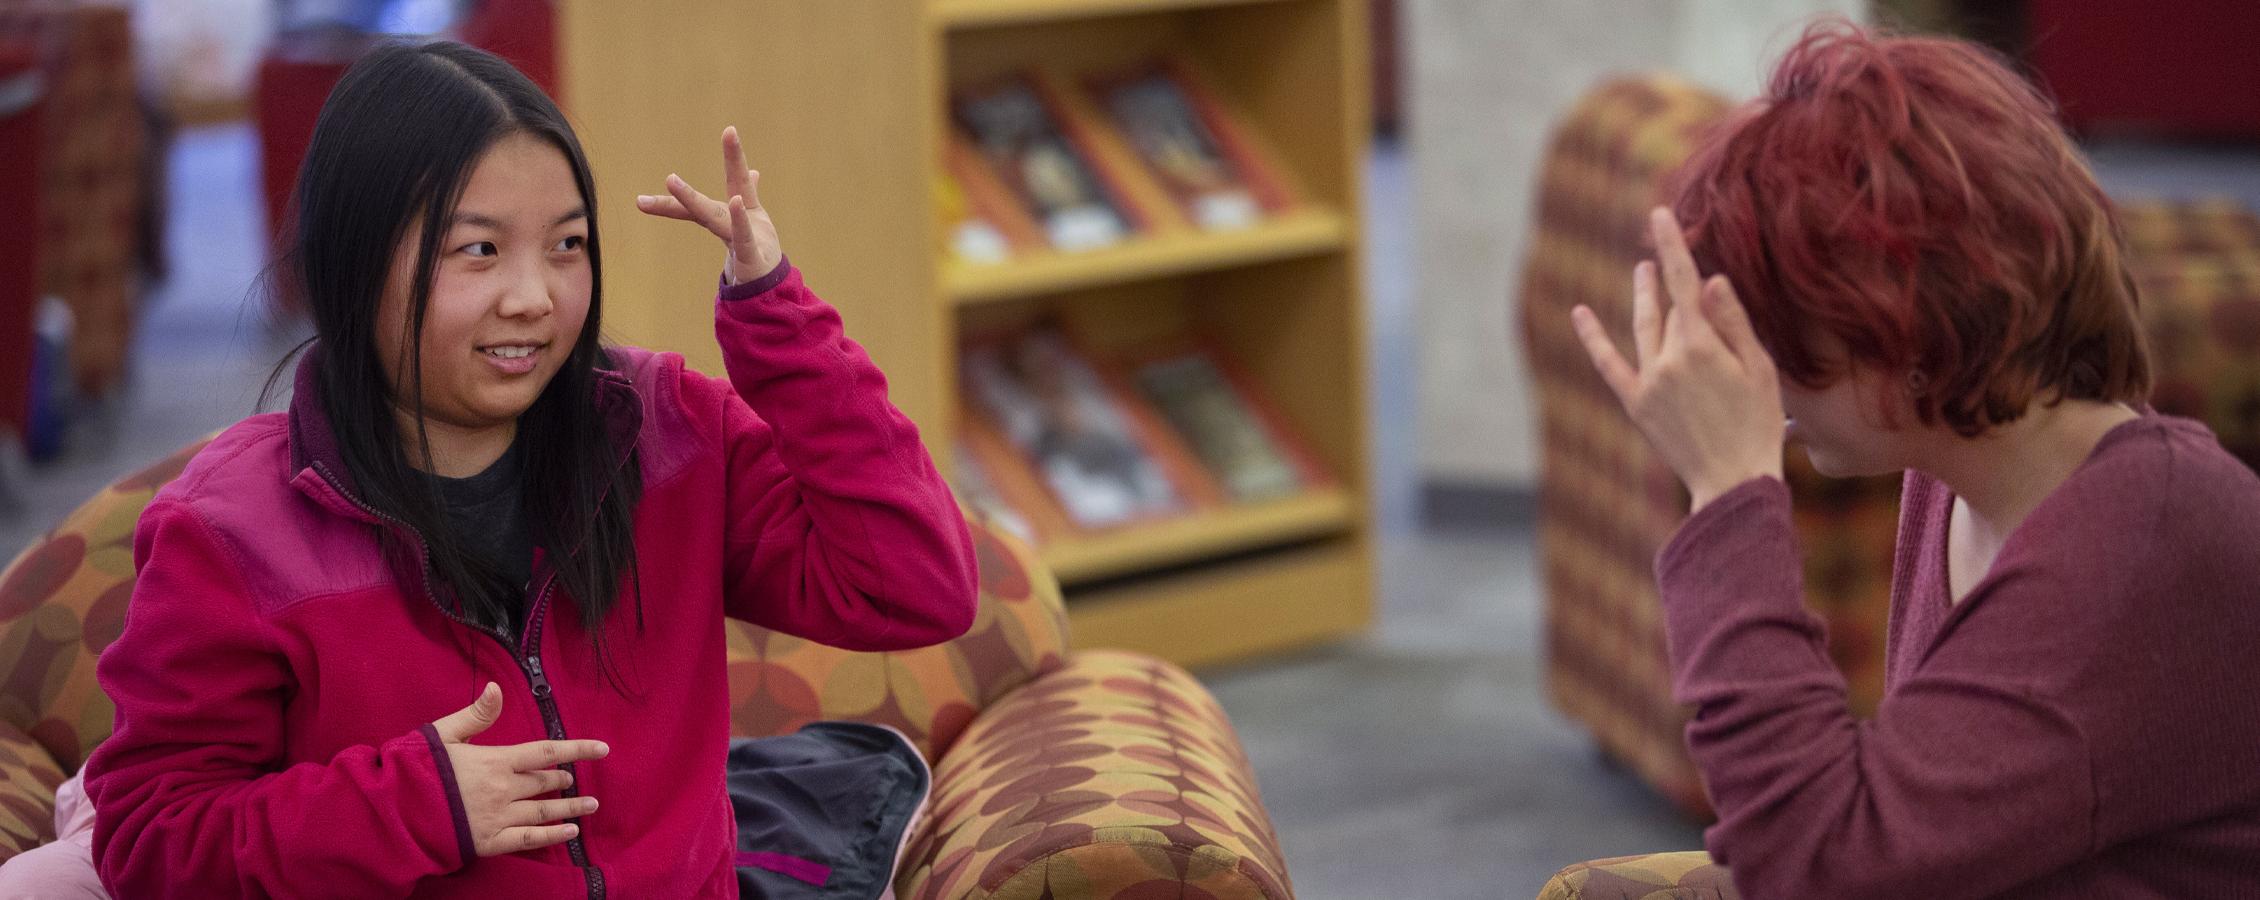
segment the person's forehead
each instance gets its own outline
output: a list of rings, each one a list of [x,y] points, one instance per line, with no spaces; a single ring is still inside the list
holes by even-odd
[[[450,220],[454,224],[495,228],[522,227],[550,227],[586,217],[587,213],[573,171],[564,154],[552,145],[528,135],[514,134],[501,139],[478,161]]]

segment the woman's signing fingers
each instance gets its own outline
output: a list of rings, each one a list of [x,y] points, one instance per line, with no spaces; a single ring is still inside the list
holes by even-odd
[[[514,826],[531,826],[560,821],[594,813],[598,807],[597,801],[590,797],[572,797],[536,801],[528,800],[512,804],[505,818]]]
[[[700,224],[718,236],[727,238],[729,228],[727,213],[718,202],[700,192],[678,176],[670,174],[666,183],[670,194],[685,210],[692,220]]]
[[[1670,210],[1658,206],[1651,214],[1651,231],[1657,249],[1665,294],[1673,308],[1694,307],[1700,296],[1701,278],[1686,244],[1683,232]]]
[[[1634,272],[1633,311],[1634,340],[1637,363],[1644,368],[1660,355],[1665,331],[1665,316],[1658,301],[1655,264],[1651,261],[1644,261],[1636,265]]]
[[[685,221],[697,222],[698,218],[689,212],[680,201],[671,196],[637,195],[637,206],[640,212],[651,215]]]
[[[747,209],[746,199],[742,196],[733,196],[728,205],[730,228],[728,239],[732,255],[742,261],[753,261],[756,255],[752,221]]]
[[[1641,389],[1641,373],[1624,360],[1606,331],[1590,308],[1581,305],[1572,310],[1573,329],[1585,348],[1597,372],[1622,403],[1629,406]]]
[[[751,203],[753,187],[749,168],[745,158],[742,142],[736,128],[732,126],[725,129],[722,138],[725,187],[729,195],[744,197]]]

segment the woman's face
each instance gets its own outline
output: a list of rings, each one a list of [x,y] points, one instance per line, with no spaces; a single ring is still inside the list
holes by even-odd
[[[589,221],[570,164],[562,151],[536,136],[519,133],[499,139],[476,164],[440,244],[420,345],[422,402],[427,427],[472,432],[514,427],[517,417],[530,408],[570,354],[587,319],[593,280],[586,248]],[[412,227],[399,247],[379,306],[376,337],[381,362],[403,416],[413,414],[406,383],[411,291],[421,227]]]
[[[1900,382],[1873,368],[1855,363],[1839,367],[1844,373],[1823,389],[1809,389],[1785,378],[1780,382],[1789,443],[1802,445],[1815,470],[1828,477],[1849,478],[1898,473],[1911,465],[1913,454],[1907,444],[1918,436],[1908,429],[1916,423],[1912,398]],[[1824,338],[1819,349],[1824,358],[1844,359],[1842,344]]]

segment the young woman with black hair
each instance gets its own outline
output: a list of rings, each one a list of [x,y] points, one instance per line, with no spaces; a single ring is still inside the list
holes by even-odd
[[[884,377],[783,255],[734,131],[723,133],[726,199],[711,199],[674,175],[640,210],[704,226],[728,248],[714,315],[728,379],[688,371],[679,356],[600,344],[602,291],[596,189],[576,138],[552,101],[500,59],[453,43],[382,47],[353,66],[327,101],[299,178],[295,246],[278,271],[314,314],[317,336],[298,364],[288,411],[251,417],[222,434],[150,503],[134,539],[138,579],[123,636],[102,657],[99,679],[118,709],[117,730],[88,760],[84,785],[97,811],[93,858],[105,885],[122,896],[736,896],[738,851],[724,773],[729,733],[724,616],[858,651],[912,648],[959,636],[974,615],[976,570],[966,526],[911,423],[887,401]]]

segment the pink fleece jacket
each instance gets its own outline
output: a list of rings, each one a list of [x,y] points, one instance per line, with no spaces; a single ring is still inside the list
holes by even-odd
[[[419,583],[404,584],[382,556],[379,533],[394,527],[353,498],[305,366],[291,412],[254,416],[223,433],[147,508],[134,538],[138,580],[123,634],[99,662],[100,684],[117,705],[116,731],[88,760],[88,791],[99,811],[95,851],[104,882],[120,897],[546,896],[733,897],[734,832],[723,776],[729,717],[725,615],[846,649],[887,650],[934,644],[964,633],[974,616],[977,577],[968,529],[911,423],[887,401],[884,376],[789,265],[763,280],[724,289],[715,309],[728,382],[687,370],[677,355],[616,349],[598,404],[640,465],[644,491],[635,519],[644,623],[626,594],[606,624],[608,652],[625,690],[606,682],[574,604],[540,587],[518,641],[460,624]],[[473,741],[494,746],[563,737],[606,740],[610,756],[575,766],[578,790],[602,801],[570,845],[476,859],[450,765],[428,723],[468,704],[489,679],[505,688],[502,720]]]

